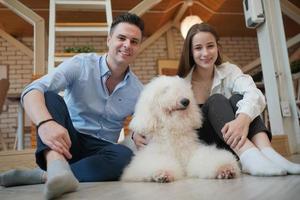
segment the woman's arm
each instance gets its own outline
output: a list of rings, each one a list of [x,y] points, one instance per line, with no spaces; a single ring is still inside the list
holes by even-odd
[[[233,148],[240,148],[245,143],[248,133],[250,124],[252,120],[261,114],[266,105],[264,96],[260,90],[256,86],[251,76],[245,74],[235,65],[229,64],[225,67],[227,75],[224,87],[231,89],[231,94],[239,94],[243,96],[241,100],[236,103],[237,109],[236,114],[236,118],[230,122],[226,123],[221,131],[222,131],[225,142]]]
[[[232,94],[239,94],[243,95],[243,99],[237,102],[238,111],[237,109],[236,114],[237,115],[241,113],[247,114],[251,119],[251,121],[262,113],[266,105],[265,97],[264,96],[261,91],[257,88],[255,83],[250,75],[244,74],[243,73],[238,67],[236,67],[233,72],[232,81]]]

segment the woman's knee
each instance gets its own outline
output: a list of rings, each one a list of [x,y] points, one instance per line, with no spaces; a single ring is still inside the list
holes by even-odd
[[[225,105],[230,105],[229,101],[228,100],[224,95],[220,94],[214,94],[210,96],[201,108],[202,112],[204,116],[208,115],[209,111],[217,109],[219,109],[221,105],[222,108]]]
[[[233,94],[229,99],[229,100],[232,105],[236,105],[238,101],[242,100],[243,96],[244,95],[238,94]]]
[[[215,103],[219,104],[221,103],[222,105],[222,102],[228,102],[228,100],[224,95],[220,94],[214,94],[210,96],[207,101],[209,104],[217,104]]]

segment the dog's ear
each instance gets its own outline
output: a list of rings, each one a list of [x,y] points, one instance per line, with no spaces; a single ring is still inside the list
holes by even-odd
[[[153,108],[158,105],[155,105],[155,91],[157,91],[152,88],[154,87],[149,87],[149,85],[147,85],[142,92],[139,98],[135,108],[135,112],[131,121],[129,125],[129,128],[133,131],[142,134],[148,134],[152,132],[156,129],[157,125],[157,119],[154,115]]]
[[[133,116],[133,118],[130,123],[129,126],[130,129],[135,132],[138,133],[145,135],[146,135],[154,131],[157,125],[157,121],[155,117],[153,115],[151,111],[147,105],[142,106],[138,104],[137,105],[135,111],[136,109],[136,111]]]

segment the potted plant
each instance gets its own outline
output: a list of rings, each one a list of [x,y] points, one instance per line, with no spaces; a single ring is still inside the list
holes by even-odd
[[[64,48],[64,52],[67,53],[87,53],[94,52],[96,51],[94,47],[90,46],[77,46],[73,47],[68,47]]]

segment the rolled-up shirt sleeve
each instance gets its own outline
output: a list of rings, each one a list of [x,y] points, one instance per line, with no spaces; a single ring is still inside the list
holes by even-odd
[[[53,72],[42,77],[41,78],[34,81],[25,87],[21,95],[21,102],[23,105],[23,99],[25,95],[29,92],[33,90],[37,90],[43,93],[47,91],[52,91],[56,93],[62,91],[67,87],[69,87],[72,83],[72,81],[76,79],[80,74],[80,70],[81,60],[77,57],[76,56],[60,64]]]
[[[266,105],[266,101],[264,96],[261,91],[257,88],[251,76],[242,73],[240,69],[237,68],[234,74],[236,74],[233,78],[233,85],[232,92],[235,93],[243,95],[243,99],[239,101],[238,101],[237,105],[238,109],[235,114],[244,113],[250,116],[251,120],[252,120],[261,114],[264,109]]]

